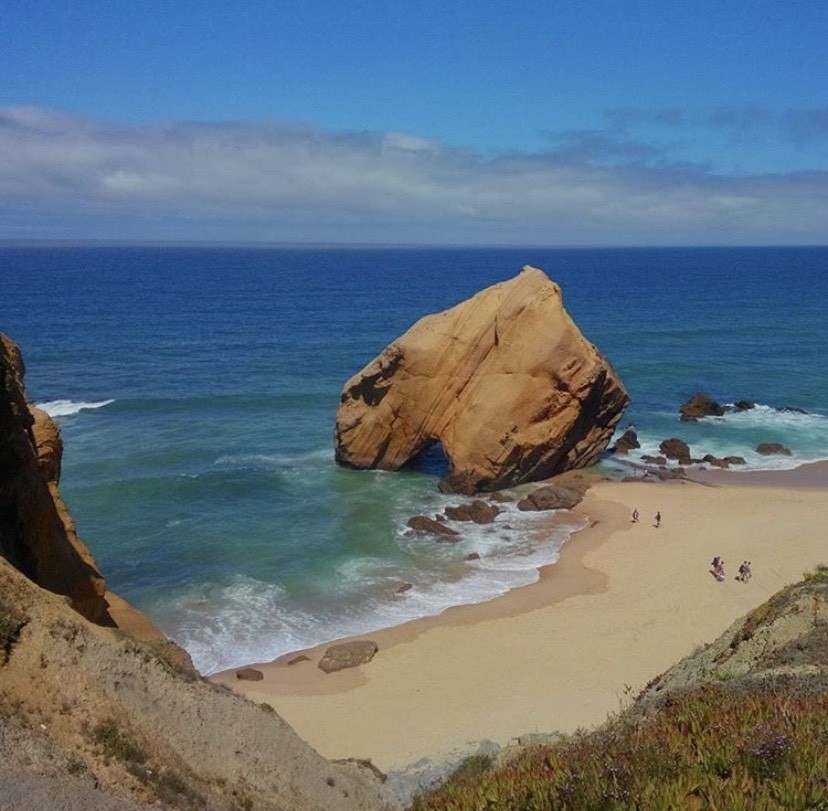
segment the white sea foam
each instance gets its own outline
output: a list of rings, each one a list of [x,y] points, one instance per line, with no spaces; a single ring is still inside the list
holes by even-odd
[[[200,590],[176,597],[167,610],[160,612],[159,620],[189,652],[198,670],[207,674],[253,662],[268,661],[289,652],[439,614],[454,606],[484,602],[539,579],[539,568],[556,562],[564,542],[587,522],[577,518],[550,531],[547,514],[521,513],[512,505],[506,505],[499,521],[489,525],[461,524],[462,540],[456,544],[439,544],[433,539],[420,539],[422,554],[395,560],[373,556],[350,558],[336,567],[333,582],[322,601],[307,602],[288,594],[281,586],[246,576],[236,576],[230,585]],[[404,551],[410,551],[413,537],[400,532],[398,539]],[[479,559],[465,560],[471,550],[481,555]],[[399,592],[402,583],[409,587]]]
[[[92,402],[78,402],[70,400],[55,400],[37,404],[38,407],[54,418],[72,416],[84,410],[92,410],[102,408],[115,402],[113,398],[107,400]]]
[[[694,423],[680,423],[674,416],[662,426],[660,436],[655,435],[651,428],[638,431],[641,447],[627,456],[624,461],[637,462],[642,455],[660,456],[659,443],[669,436],[676,436],[688,442],[692,458],[700,458],[709,453],[716,457],[735,456],[745,458],[745,465],[733,466],[738,470],[784,470],[794,468],[806,463],[828,459],[828,417],[820,413],[805,413],[792,410],[782,410],[759,403],[755,408],[742,411],[730,411],[719,417],[706,417]],[[760,454],[756,450],[760,443],[780,443],[790,450],[790,454]],[[677,462],[671,461],[669,465],[675,466]]]
[[[239,454],[223,455],[215,460],[214,465],[223,468],[241,468],[275,470],[293,469],[305,466],[310,462],[323,461],[333,461],[333,449],[319,449],[312,451],[295,455],[287,454]]]

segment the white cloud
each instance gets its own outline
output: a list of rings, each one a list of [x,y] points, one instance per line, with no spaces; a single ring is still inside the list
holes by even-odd
[[[66,228],[75,228],[80,236],[341,241],[614,244],[824,242],[828,210],[828,172],[727,176],[703,167],[671,163],[659,149],[628,140],[613,142],[602,133],[562,138],[558,149],[545,154],[506,154],[490,158],[404,133],[336,133],[270,122],[117,124],[92,120],[30,107],[0,109],[0,237],[18,237],[22,218],[27,218],[26,235],[65,236]]]

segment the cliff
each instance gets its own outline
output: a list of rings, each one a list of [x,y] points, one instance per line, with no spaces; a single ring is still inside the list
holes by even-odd
[[[34,582],[55,593],[66,595],[79,613],[99,624],[113,625],[105,596],[105,583],[89,551],[77,536],[74,524],[59,494],[58,486],[62,457],[62,442],[58,427],[43,411],[29,406],[23,381],[24,366],[20,350],[8,337],[0,333],[0,554]]]
[[[627,393],[608,362],[583,336],[564,308],[560,288],[538,269],[525,267],[517,277],[486,289],[445,312],[424,317],[344,385],[335,426],[335,454],[340,463],[359,468],[399,469],[436,442],[441,444],[451,470],[440,486],[445,491],[469,493],[499,489],[541,479],[598,462],[628,401]]]
[[[160,634],[151,621],[105,590],[104,580],[80,539],[58,492],[62,447],[59,430],[46,414],[28,406],[23,385],[23,361],[15,344],[0,335],[0,807],[23,811],[55,807],[77,811],[148,808],[289,811],[373,811],[385,808],[376,774],[365,766],[330,763],[309,747],[275,712],[207,682],[194,671],[186,654]]]

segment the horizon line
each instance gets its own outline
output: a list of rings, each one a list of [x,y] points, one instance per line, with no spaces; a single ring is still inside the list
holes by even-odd
[[[562,244],[500,243],[356,242],[341,242],[223,240],[84,238],[77,239],[67,238],[0,238],[0,248],[21,247],[117,247],[223,248],[337,250],[510,250],[518,249],[549,250],[664,250],[679,249],[683,250],[772,249],[807,249],[828,248],[828,243],[812,243],[690,244],[676,243],[654,244],[643,243],[631,244],[602,244],[580,243]]]

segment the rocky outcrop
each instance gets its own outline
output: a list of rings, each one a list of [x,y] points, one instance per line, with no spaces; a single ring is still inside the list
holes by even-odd
[[[51,786],[39,785],[43,793],[40,808],[69,808],[87,811],[100,808],[133,809],[136,799],[155,808],[224,811],[253,808],[259,811],[368,811],[384,809],[377,778],[366,769],[330,763],[313,750],[271,709],[211,684],[188,671],[179,671],[154,650],[113,629],[96,626],[73,611],[63,599],[35,585],[0,558],[0,647],[9,652],[0,669],[0,805],[6,809],[12,795],[5,792],[32,773],[51,776]],[[79,785],[104,791],[121,802],[110,805],[101,796],[88,805],[63,804],[67,793],[75,797]]]
[[[684,690],[712,681],[744,689],[746,682],[762,683],[779,679],[785,691],[795,696],[797,689],[813,689],[824,692],[828,687],[828,571],[823,565],[799,583],[788,586],[736,622],[717,640],[686,658],[652,681],[639,699],[640,704],[647,707],[650,701],[675,690]]]
[[[218,688],[197,676],[185,652],[163,637],[151,620],[108,591],[90,553],[80,541],[58,492],[62,447],[58,427],[43,413],[28,406],[23,385],[23,363],[17,346],[0,334],[0,808],[126,809],[155,808],[221,811],[255,808],[264,811],[308,810],[377,811],[387,808],[372,770],[329,763],[305,743],[273,710]]]
[[[560,288],[537,269],[527,267],[512,280],[492,286],[450,310],[423,318],[345,384],[335,426],[336,461],[357,468],[399,469],[433,444],[440,442],[451,469],[440,488],[447,492],[471,493],[501,489],[525,482],[542,480],[569,469],[588,466],[599,460],[629,399],[622,383],[597,349],[584,338],[563,307]]]

